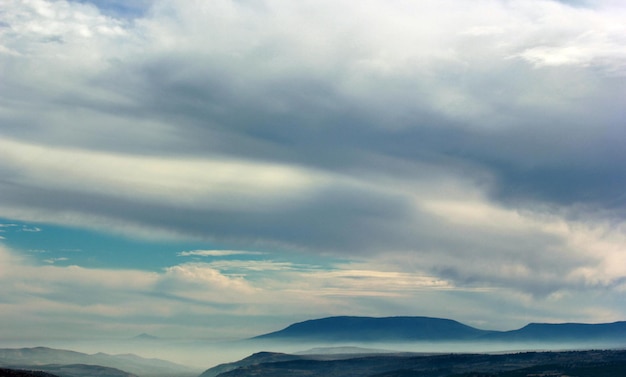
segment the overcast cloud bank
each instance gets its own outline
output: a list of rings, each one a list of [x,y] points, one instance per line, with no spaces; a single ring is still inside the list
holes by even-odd
[[[508,314],[550,320],[606,321],[624,319],[626,208],[626,138],[624,98],[626,91],[626,7],[617,1],[562,2],[548,1],[306,1],[141,1],[122,3],[6,0],[0,27],[0,218],[87,228],[147,239],[215,240],[228,245],[231,251],[172,251],[186,257],[254,255],[269,249],[287,254],[312,253],[346,259],[346,264],[306,271],[270,260],[250,262],[240,273],[228,274],[226,261],[188,262],[166,267],[162,272],[86,270],[81,267],[42,266],[18,259],[18,251],[3,249],[2,257],[10,267],[0,271],[9,299],[3,300],[3,322],[22,321],[21,314],[44,304],[61,317],[76,310],[87,318],[126,318],[132,322],[148,313],[160,313],[172,327],[179,317],[214,314],[269,315],[278,304],[287,305],[284,316],[316,312],[327,314],[435,314],[462,311],[471,322],[490,316],[478,306],[492,307],[491,321]],[[87,302],[101,289],[111,302]],[[306,306],[300,298],[303,293],[317,297]],[[173,309],[177,302],[187,303],[184,310]]]

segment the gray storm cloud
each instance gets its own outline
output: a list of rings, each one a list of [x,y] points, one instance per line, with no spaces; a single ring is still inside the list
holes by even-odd
[[[618,252],[598,252],[597,243],[620,243],[625,212],[626,159],[623,98],[626,86],[624,7],[601,1],[570,6],[567,2],[449,1],[394,2],[304,1],[220,1],[136,2],[131,11],[112,5],[101,13],[97,3],[8,1],[0,34],[1,93],[0,216],[146,233],[153,230],[190,238],[226,240],[236,247],[259,243],[289,250],[367,256],[420,257],[417,270],[435,273],[460,285],[504,285],[543,297],[561,290],[615,286],[626,269],[609,267]]]

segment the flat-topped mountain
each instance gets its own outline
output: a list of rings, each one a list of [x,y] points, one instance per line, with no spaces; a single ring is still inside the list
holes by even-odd
[[[293,324],[282,330],[259,336],[252,339],[279,340],[288,340],[303,339],[323,341],[343,341],[347,340],[362,341],[373,341],[400,340],[404,341],[427,340],[448,340],[475,339],[490,333],[492,331],[481,330],[465,325],[453,320],[447,319],[424,317],[387,317],[379,318],[371,317],[339,316],[305,321]]]
[[[579,342],[606,341],[620,342],[626,346],[626,322],[620,322],[600,324],[581,324],[573,323],[551,324],[530,324],[520,329],[509,331],[495,331],[478,329],[453,320],[427,317],[373,317],[340,316],[309,320],[293,324],[281,330],[252,338],[252,340],[329,342],[341,342],[350,341],[363,342],[406,341],[488,341],[511,342],[552,342],[575,341]]]

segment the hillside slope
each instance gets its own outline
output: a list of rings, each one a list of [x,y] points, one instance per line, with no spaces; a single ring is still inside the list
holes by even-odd
[[[572,375],[590,377],[610,377],[626,375],[626,351],[616,351],[539,352],[531,352],[493,355],[485,354],[452,354],[429,356],[410,356],[384,355],[336,360],[316,360],[305,358],[270,362],[259,359],[257,364],[243,365],[212,376],[223,377],[360,377],[468,377],[472,376],[509,377]]]

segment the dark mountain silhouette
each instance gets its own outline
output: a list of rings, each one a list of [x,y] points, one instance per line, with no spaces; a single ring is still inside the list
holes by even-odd
[[[447,319],[424,317],[385,317],[381,318],[367,317],[339,316],[305,321],[293,324],[282,330],[252,338],[258,340],[299,340],[332,341],[409,341],[427,340],[429,341],[464,340],[476,339],[491,333],[491,331],[481,330],[465,325],[453,320]]]
[[[291,354],[272,352],[258,352],[238,361],[218,365],[209,369],[202,373],[199,377],[215,377],[239,368],[243,368],[260,365],[288,362],[305,363],[309,362],[314,363],[317,361],[333,361],[353,359],[372,358],[383,355],[395,357],[420,356],[427,355],[422,353],[402,352],[397,352],[386,350],[378,350],[356,347],[322,347]]]
[[[41,371],[28,370],[14,369],[0,368],[0,377],[60,377]]]
[[[256,354],[238,362],[229,364],[229,368],[211,368],[199,377],[344,377],[348,376],[357,377],[498,377],[552,376],[609,377],[626,375],[626,350],[615,350],[593,351],[557,352],[530,352],[492,355],[486,354],[448,354],[425,356],[387,354],[367,357],[357,356],[347,359],[321,360],[306,356],[264,353]]]
[[[352,341],[363,342],[408,341],[457,341],[540,342],[580,342],[578,343],[605,341],[626,345],[626,322],[595,324],[565,323],[559,324],[541,324],[533,323],[519,329],[510,331],[500,331],[482,330],[448,319],[425,317],[386,317],[380,318],[366,317],[341,316],[310,320],[293,324],[282,330],[255,337],[251,340],[326,342],[346,342]]]

